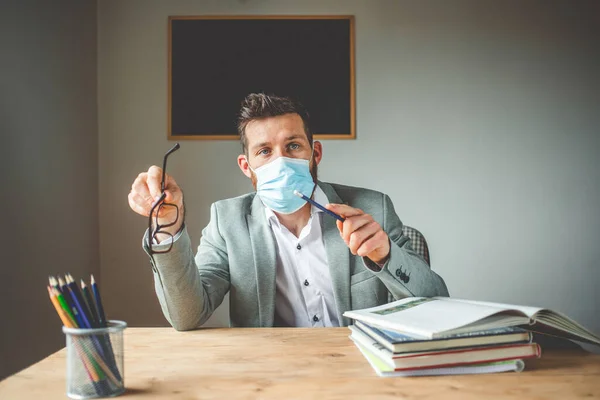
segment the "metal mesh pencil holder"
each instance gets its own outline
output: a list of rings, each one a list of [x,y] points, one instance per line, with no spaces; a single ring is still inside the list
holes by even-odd
[[[66,337],[67,359],[66,390],[68,397],[75,399],[87,399],[118,396],[125,391],[123,361],[123,332],[127,325],[124,321],[109,320],[106,328],[84,329],[62,327]]]

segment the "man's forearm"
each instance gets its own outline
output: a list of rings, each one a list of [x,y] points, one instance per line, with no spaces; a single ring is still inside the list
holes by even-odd
[[[205,308],[207,294],[205,293],[203,285],[195,263],[189,236],[185,229],[175,241],[170,252],[163,254],[153,254],[155,289],[158,298],[164,315],[174,328],[178,330],[188,330],[196,328],[209,317],[203,318],[207,312]]]

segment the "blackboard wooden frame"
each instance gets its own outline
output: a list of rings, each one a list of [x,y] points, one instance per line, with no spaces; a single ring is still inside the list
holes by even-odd
[[[280,21],[294,20],[299,21],[317,21],[321,24],[331,21],[347,20],[347,42],[343,48],[344,55],[347,50],[348,58],[347,63],[334,78],[339,75],[339,79],[343,79],[343,88],[340,92],[334,114],[342,123],[336,123],[320,124],[330,126],[336,125],[345,128],[328,131],[321,131],[313,125],[313,135],[315,139],[356,139],[356,105],[355,74],[355,29],[354,16],[350,15],[249,15],[247,16],[169,16],[168,21],[168,140],[239,140],[239,136],[234,128],[231,133],[227,132],[211,133],[192,128],[183,129],[177,128],[178,114],[177,104],[188,104],[189,101],[178,98],[178,88],[187,87],[181,83],[182,78],[176,78],[177,84],[173,83],[173,54],[174,40],[178,39],[173,33],[173,24],[179,21],[236,21],[243,20],[254,21],[258,20],[271,21],[275,20]],[[318,109],[311,109],[311,105],[296,96],[290,95],[303,102],[310,114],[313,122],[315,114],[323,118],[322,114],[331,115]],[[234,100],[240,105],[243,96]],[[286,93],[273,92],[277,95],[289,95]],[[231,117],[235,120],[237,108]],[[245,45],[240,41],[240,49]],[[345,26],[346,24],[341,25],[338,21],[337,26]],[[349,78],[346,87],[345,78]],[[211,93],[202,93],[210,97]],[[182,52],[178,50],[178,57]],[[328,40],[324,36],[323,41]],[[186,115],[190,115],[189,109]],[[322,93],[331,94],[327,91]],[[345,62],[345,57],[341,57]],[[211,116],[206,114],[206,118]],[[196,123],[197,127],[201,123]]]

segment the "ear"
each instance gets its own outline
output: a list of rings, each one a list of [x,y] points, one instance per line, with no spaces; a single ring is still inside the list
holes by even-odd
[[[249,178],[251,179],[251,171],[249,167],[249,164],[245,155],[241,154],[240,154],[237,159],[238,165],[240,169],[243,173],[245,175]]]
[[[313,158],[316,165],[319,165],[323,155],[323,150],[322,145],[320,141],[314,141],[313,144],[313,149],[314,147],[313,154]]]

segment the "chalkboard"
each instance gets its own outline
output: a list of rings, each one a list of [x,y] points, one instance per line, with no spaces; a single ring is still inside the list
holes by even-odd
[[[242,100],[250,93],[258,92],[291,97],[302,103],[309,113],[312,131],[316,139],[355,139],[354,16],[171,16],[169,20],[169,63],[168,136],[169,140],[192,139],[238,139],[236,121]]]

